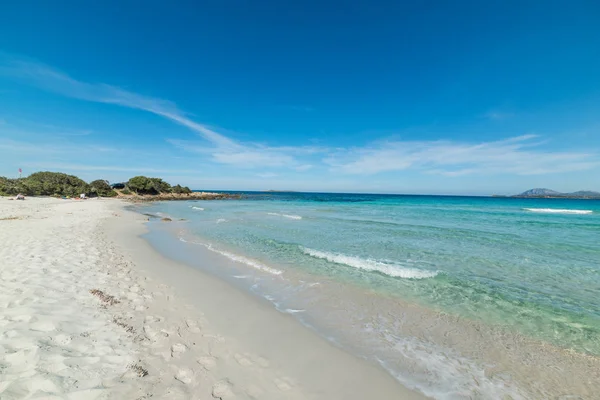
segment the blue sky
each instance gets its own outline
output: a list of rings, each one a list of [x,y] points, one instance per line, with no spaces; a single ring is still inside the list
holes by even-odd
[[[91,179],[123,180],[137,174],[154,175],[198,189],[281,190],[454,194],[516,193],[537,186],[567,191],[600,187],[600,4],[590,1],[454,1],[214,1],[195,2],[39,1],[1,2],[0,7],[0,175],[14,176],[20,166],[26,174],[39,170],[63,171]]]

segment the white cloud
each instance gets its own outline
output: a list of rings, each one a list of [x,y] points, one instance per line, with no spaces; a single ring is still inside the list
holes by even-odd
[[[0,53],[0,73],[14,77],[40,88],[69,97],[95,102],[113,104],[135,109],[143,110],[165,118],[188,128],[197,133],[211,144],[209,145],[179,140],[172,140],[168,142],[180,148],[198,153],[210,154],[213,160],[219,163],[244,167],[278,166],[294,168],[298,165],[293,156],[297,154],[312,154],[321,150],[315,147],[272,147],[251,143],[242,143],[231,139],[204,124],[198,123],[190,119],[173,103],[169,101],[141,95],[110,85],[102,83],[88,83],[77,80],[62,72],[40,63],[8,56]]]
[[[0,73],[19,78],[37,87],[69,97],[95,102],[120,105],[126,107],[146,111],[167,118],[196,132],[206,139],[218,145],[225,146],[236,145],[230,139],[216,132],[205,125],[196,123],[188,118],[178,109],[174,103],[160,99],[144,96],[110,85],[102,83],[88,83],[77,80],[68,75],[43,64],[21,59],[0,55]]]
[[[270,172],[265,172],[267,173],[259,173],[255,176],[257,176],[261,178],[273,178],[278,176],[278,174]]]
[[[519,136],[497,141],[473,143],[448,140],[430,141],[405,141],[391,140],[379,142],[360,148],[339,148],[333,149],[314,146],[275,146],[237,141],[204,124],[193,121],[172,102],[151,97],[144,96],[102,83],[88,83],[77,80],[64,73],[42,64],[0,54],[0,74],[8,75],[43,89],[66,96],[93,102],[112,104],[153,113],[192,130],[205,140],[168,139],[169,143],[177,148],[206,157],[216,163],[245,168],[286,168],[300,172],[312,169],[317,155],[324,154],[323,162],[335,172],[359,175],[369,175],[394,171],[414,170],[425,173],[452,177],[474,174],[492,174],[535,175],[577,171],[596,168],[600,165],[597,154],[589,152],[550,150],[534,135]],[[0,141],[0,149],[25,153],[58,152],[70,147],[49,146],[45,147],[9,141]],[[491,111],[484,116],[490,119],[502,119],[510,117],[510,113]],[[88,146],[88,150],[98,152],[115,150],[102,146]]]
[[[211,147],[197,141],[174,139],[167,139],[167,142],[185,151],[210,156],[214,161],[225,164],[251,168],[270,167],[302,168],[302,166],[296,158],[298,156],[305,156],[327,151],[326,149],[308,146],[300,146],[296,147],[288,146],[273,147],[256,144],[232,147]]]
[[[373,147],[337,152],[324,160],[336,171],[352,174],[361,174],[368,175],[384,172],[414,169],[424,172],[449,176],[458,176],[470,174],[491,174],[504,173],[520,175],[533,175],[577,171],[589,169],[599,166],[600,162],[596,154],[591,153],[543,150],[540,141],[532,141],[539,136],[533,135],[524,135],[499,141],[472,143],[449,141],[391,141],[380,143]]]
[[[514,116],[514,114],[509,112],[504,112],[495,110],[491,110],[483,115],[483,117],[487,119],[499,121],[500,120],[504,120],[510,118]]]
[[[176,173],[197,173],[197,170],[183,169],[168,169],[140,166],[139,167],[131,166],[126,167],[115,165],[96,165],[76,164],[66,163],[44,162],[34,162],[32,163],[25,163],[24,166],[33,168],[53,169],[67,171],[113,171],[122,172],[145,173],[165,173],[169,174]]]

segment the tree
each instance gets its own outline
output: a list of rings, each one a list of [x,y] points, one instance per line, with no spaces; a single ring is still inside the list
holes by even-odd
[[[177,184],[171,188],[172,193],[179,194],[190,194],[193,192],[188,188],[190,187],[182,187],[181,185]]]
[[[5,195],[14,195],[16,190],[16,181],[15,179],[11,179],[4,177],[0,177],[0,194]]]
[[[76,196],[82,193],[88,193],[89,188],[86,182],[75,176],[62,173],[50,172],[37,172],[23,179],[24,185],[29,189],[27,194],[39,196],[40,195],[59,195]]]
[[[43,171],[45,172],[37,172],[25,178],[15,179],[0,177],[0,195],[15,195],[19,193],[29,196],[77,196],[83,193],[93,196],[113,197],[117,195],[110,185],[108,181],[99,179],[92,182],[88,185],[85,181],[75,176],[62,173]],[[173,187],[168,183],[159,178],[151,178],[143,176],[137,176],[130,179],[120,193],[127,194],[132,191],[138,194],[144,194],[157,195],[163,193],[189,194],[193,192],[188,187],[184,187],[177,185]]]
[[[126,185],[128,189],[137,193],[138,194],[149,194],[154,195],[162,193],[167,193],[171,192],[171,185],[159,178],[151,178],[143,176],[137,176],[132,178],[128,181]]]
[[[118,194],[113,190],[108,181],[99,179],[98,180],[92,181],[89,185],[89,194],[92,196],[109,197],[113,197]]]
[[[48,172],[37,172],[25,178],[19,179],[0,178],[0,192],[10,195],[14,195],[19,193],[31,196],[50,196],[54,195],[65,196],[75,196],[84,193],[88,193],[89,188],[86,182],[75,176],[62,173]]]

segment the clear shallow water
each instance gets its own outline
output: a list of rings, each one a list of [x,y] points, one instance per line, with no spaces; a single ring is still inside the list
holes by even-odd
[[[243,200],[202,202],[171,202],[154,204],[145,208],[145,212],[158,212],[188,220],[179,235],[180,239],[220,253],[247,266],[240,277],[269,276],[274,280],[268,287],[253,281],[252,289],[289,305],[294,311],[302,310],[307,321],[320,311],[315,304],[330,303],[330,310],[343,309],[345,317],[336,320],[334,310],[322,320],[344,324],[346,319],[357,318],[353,328],[362,330],[356,336],[376,347],[375,341],[399,344],[403,357],[419,348],[407,332],[407,326],[397,326],[395,304],[412,304],[486,326],[496,327],[564,349],[596,357],[600,353],[600,201],[572,200],[321,194],[275,193],[271,194],[250,194]],[[451,370],[448,365],[429,357],[429,371]],[[438,393],[466,393],[463,386],[444,392],[429,391],[439,398],[453,398]],[[358,301],[349,288],[358,288],[371,297]],[[324,283],[317,293],[312,294],[308,281]],[[377,315],[378,321],[368,320],[386,307],[388,318]],[[406,383],[408,372],[391,368]],[[348,347],[354,340],[346,334],[339,334]],[[383,359],[385,354],[376,358],[384,365],[394,362]],[[492,381],[489,394],[499,391]],[[447,380],[456,380],[459,367]],[[336,330],[336,324],[330,323],[327,329]],[[425,338],[415,330],[416,340]],[[346,291],[338,291],[338,284],[344,286]],[[505,386],[504,391],[518,397]],[[362,354],[368,356],[363,343]],[[424,357],[416,352],[413,358]]]

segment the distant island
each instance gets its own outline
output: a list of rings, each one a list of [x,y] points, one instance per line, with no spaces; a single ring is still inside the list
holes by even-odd
[[[520,194],[514,195],[509,197],[518,198],[555,198],[578,199],[600,199],[600,192],[590,191],[580,191],[569,193],[563,193],[555,191],[550,189],[540,188],[535,188],[526,191]]]

